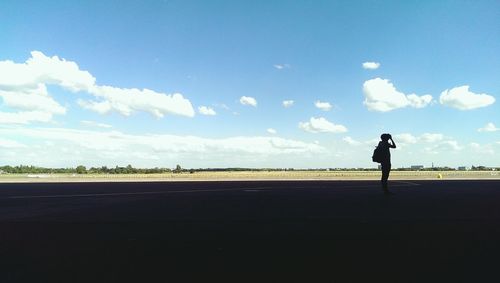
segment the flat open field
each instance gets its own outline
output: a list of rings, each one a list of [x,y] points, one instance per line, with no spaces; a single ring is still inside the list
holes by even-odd
[[[389,184],[394,195],[386,196],[381,191],[379,181],[286,181],[162,182],[0,183],[0,279],[1,283],[20,282],[307,282],[500,282],[498,267],[500,258],[500,180],[438,180],[391,180]]]
[[[150,174],[4,174],[0,175],[0,182],[125,182],[129,181],[133,182],[176,181],[197,181],[252,180],[376,180],[380,179],[381,171],[297,171],[249,171],[227,172],[209,172]],[[392,171],[389,179],[400,180],[421,180],[444,179],[500,179],[500,172],[496,171]]]

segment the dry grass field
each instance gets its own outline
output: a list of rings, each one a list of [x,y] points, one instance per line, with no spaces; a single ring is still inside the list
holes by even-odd
[[[241,180],[376,180],[380,178],[381,171],[296,171],[251,171],[229,172],[210,172],[149,174],[38,174],[4,174],[0,175],[0,183],[21,182],[129,182],[180,181],[218,181]],[[500,179],[500,173],[496,171],[392,171],[390,177],[393,180],[414,180],[437,179]]]

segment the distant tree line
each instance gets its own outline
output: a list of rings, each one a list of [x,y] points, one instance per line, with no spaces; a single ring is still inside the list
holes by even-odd
[[[461,171],[461,170],[451,167],[446,166],[442,167],[427,167],[420,169],[417,170],[419,171]],[[496,167],[476,166],[472,166],[470,170],[473,171],[500,171],[500,167]],[[395,171],[414,171],[414,169],[410,168],[396,168]]]
[[[8,166],[0,166],[0,170],[4,173],[19,174],[55,174],[59,173],[88,174],[149,174],[160,173],[181,172],[178,170],[173,170],[169,168],[135,168],[130,165],[123,167],[117,166],[108,168],[107,166],[97,167],[92,167],[88,168],[82,165],[76,167],[62,168],[52,168],[33,166],[20,165],[18,166]]]
[[[14,174],[55,174],[59,173],[74,174],[147,174],[170,173],[184,173],[207,172],[239,172],[243,171],[260,172],[299,171],[377,171],[380,169],[374,168],[324,168],[306,169],[284,168],[242,168],[238,167],[230,168],[209,168],[185,169],[178,165],[173,169],[169,168],[161,168],[157,167],[151,168],[136,168],[130,165],[123,167],[119,166],[113,167],[101,166],[103,167],[93,167],[87,168],[86,166],[80,165],[76,167],[60,168],[51,168],[28,165],[23,165],[13,166],[7,165],[5,166],[0,166],[0,172]],[[457,169],[449,167],[432,167],[420,169],[419,171],[456,171]],[[481,166],[472,166],[470,170],[477,171],[489,171],[496,170],[500,171],[500,168],[496,168]],[[394,171],[414,171],[412,168],[395,168]]]

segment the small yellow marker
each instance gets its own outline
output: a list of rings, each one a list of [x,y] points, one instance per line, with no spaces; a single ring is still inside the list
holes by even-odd
[[[442,179],[443,177],[441,173],[440,172],[437,176],[438,179]]]

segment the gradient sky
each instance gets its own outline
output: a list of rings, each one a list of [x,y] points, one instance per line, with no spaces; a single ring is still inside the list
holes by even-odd
[[[172,167],[179,163],[184,167],[287,167],[306,168],[329,167],[375,167],[370,155],[381,133],[391,132],[399,148],[392,153],[394,167],[415,165],[458,166],[484,165],[500,167],[500,63],[500,1],[152,1],[4,1],[0,1],[0,163],[7,165],[29,164],[43,166],[106,166]]]

